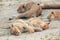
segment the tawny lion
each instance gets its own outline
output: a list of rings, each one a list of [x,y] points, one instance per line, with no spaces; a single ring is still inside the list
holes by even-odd
[[[51,21],[52,20],[60,20],[60,12],[58,11],[53,11],[50,13],[51,14],[46,17]]]
[[[44,30],[49,28],[49,22],[45,22],[43,21],[39,18],[32,18],[26,21],[20,20],[17,22],[12,24],[11,30],[11,34],[18,35],[23,32],[26,31],[30,33],[32,33],[36,31],[36,32]]]
[[[41,10],[43,9],[39,8],[41,7],[36,4],[32,5],[31,9],[20,15],[18,15],[12,18],[16,18],[16,19],[25,17],[26,18],[36,17],[40,15],[42,11]]]

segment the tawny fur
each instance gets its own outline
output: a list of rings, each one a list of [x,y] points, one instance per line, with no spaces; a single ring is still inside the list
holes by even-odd
[[[49,14],[47,18],[51,21],[52,20],[60,20],[60,12],[58,11],[52,11],[50,15]]]
[[[44,30],[49,28],[49,23],[47,22],[42,21],[40,18],[32,18],[26,21],[22,20],[20,20],[17,22],[12,24],[11,30],[11,34],[18,35],[23,32],[26,31],[30,33],[32,33],[36,31],[36,32]]]
[[[17,12],[20,13],[24,13],[26,10],[24,4],[22,4],[17,8]]]
[[[27,21],[32,25],[34,26],[32,27],[35,27],[38,28],[36,27],[40,28],[40,31],[44,29],[48,29],[49,27],[50,22],[49,24],[49,22],[45,22],[41,19],[36,17],[37,18],[32,18]]]
[[[42,10],[43,9],[39,6],[40,5],[33,2],[29,2],[24,5],[23,3],[22,5],[18,7],[17,11],[20,12],[21,12],[23,13],[18,15],[11,17],[13,18],[8,18],[10,19],[8,20],[13,19],[25,18],[38,17],[40,14],[41,16]]]
[[[25,21],[21,20],[17,21],[19,22],[12,23],[12,25],[10,29],[11,34],[16,35],[18,35],[25,31],[30,32],[28,33],[33,33],[34,32],[34,28],[32,26],[28,26],[28,25]]]
[[[27,4],[22,4],[18,7],[17,11],[20,13],[23,13],[27,11],[31,8],[33,4],[37,4],[35,3],[31,1],[32,2],[25,3]]]
[[[24,24],[25,25],[27,24],[22,20],[20,20],[17,22],[12,23],[12,25],[10,29],[11,29],[10,32],[11,30],[11,34],[18,35],[19,35],[19,33],[23,32],[24,29],[23,28]]]
[[[31,5],[37,4],[35,3],[31,1],[31,2],[26,3],[25,5],[26,11],[31,10],[29,9],[33,6]]]
[[[31,8],[31,9],[20,15],[18,15],[14,18],[18,18],[16,19],[24,17],[28,18],[35,17],[39,16],[41,14],[42,10],[39,5],[35,4],[33,4]]]

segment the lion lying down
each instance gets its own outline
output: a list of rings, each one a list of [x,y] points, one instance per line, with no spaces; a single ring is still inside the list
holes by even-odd
[[[47,18],[51,21],[52,20],[60,20],[60,12],[58,11],[52,11],[50,14],[50,16],[49,14]]]
[[[27,17],[27,18],[36,17],[40,15],[41,13],[41,9],[37,4],[33,4],[35,5],[32,5],[31,9],[22,14],[15,17],[16,18]]]
[[[25,12],[23,13],[22,13],[19,15],[14,16],[10,19],[14,19],[25,18],[37,17],[37,16],[41,15],[42,9],[39,5],[33,2],[31,2],[27,3],[24,7],[24,5],[21,5],[18,9],[18,12],[23,12],[23,11]],[[23,6],[24,8],[21,7]],[[26,11],[23,10],[28,10]]]
[[[38,32],[49,28],[49,22],[45,22],[40,19],[41,18],[31,18],[26,21],[21,20],[21,19],[17,22],[12,24],[11,29],[10,27],[11,34],[16,35],[18,35],[23,32],[30,32],[28,33]]]

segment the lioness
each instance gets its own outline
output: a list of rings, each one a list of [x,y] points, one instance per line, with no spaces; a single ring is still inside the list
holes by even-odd
[[[11,33],[11,34],[15,35],[19,35],[20,33],[25,32],[25,31],[30,33],[37,32],[44,30],[49,28],[49,22],[45,22],[43,21],[39,18],[33,18],[29,19],[27,21],[21,20],[20,20],[17,22],[12,24],[11,29],[10,27],[11,31],[10,29]]]
[[[42,11],[41,10],[43,9],[39,8],[41,7],[36,4],[32,5],[31,9],[22,14],[12,17],[13,20],[14,18],[17,19],[22,18],[26,18],[37,17],[42,14],[41,13]]]
[[[60,12],[58,11],[53,11],[50,13],[51,14],[46,17],[51,21],[52,20],[60,20]]]

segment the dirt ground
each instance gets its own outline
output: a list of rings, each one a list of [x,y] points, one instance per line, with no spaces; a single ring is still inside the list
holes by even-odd
[[[33,1],[38,3],[41,2],[53,3],[57,3],[60,2],[60,0],[3,0],[1,1],[0,2],[0,40],[60,40],[60,21],[51,21],[50,26],[49,24],[49,29],[45,30],[41,32],[37,32],[29,34],[30,33],[23,33],[18,36],[10,35],[9,31],[10,33],[10,30],[9,29],[5,29],[3,28],[9,27],[11,22],[15,21],[16,20],[9,21],[8,19],[14,15],[18,15],[19,13],[16,11],[18,6],[19,5],[26,2]],[[46,15],[50,15],[48,14],[52,11],[60,11],[60,9],[43,9],[41,17],[46,18],[48,16]],[[48,21],[48,19],[43,19],[44,21]]]

